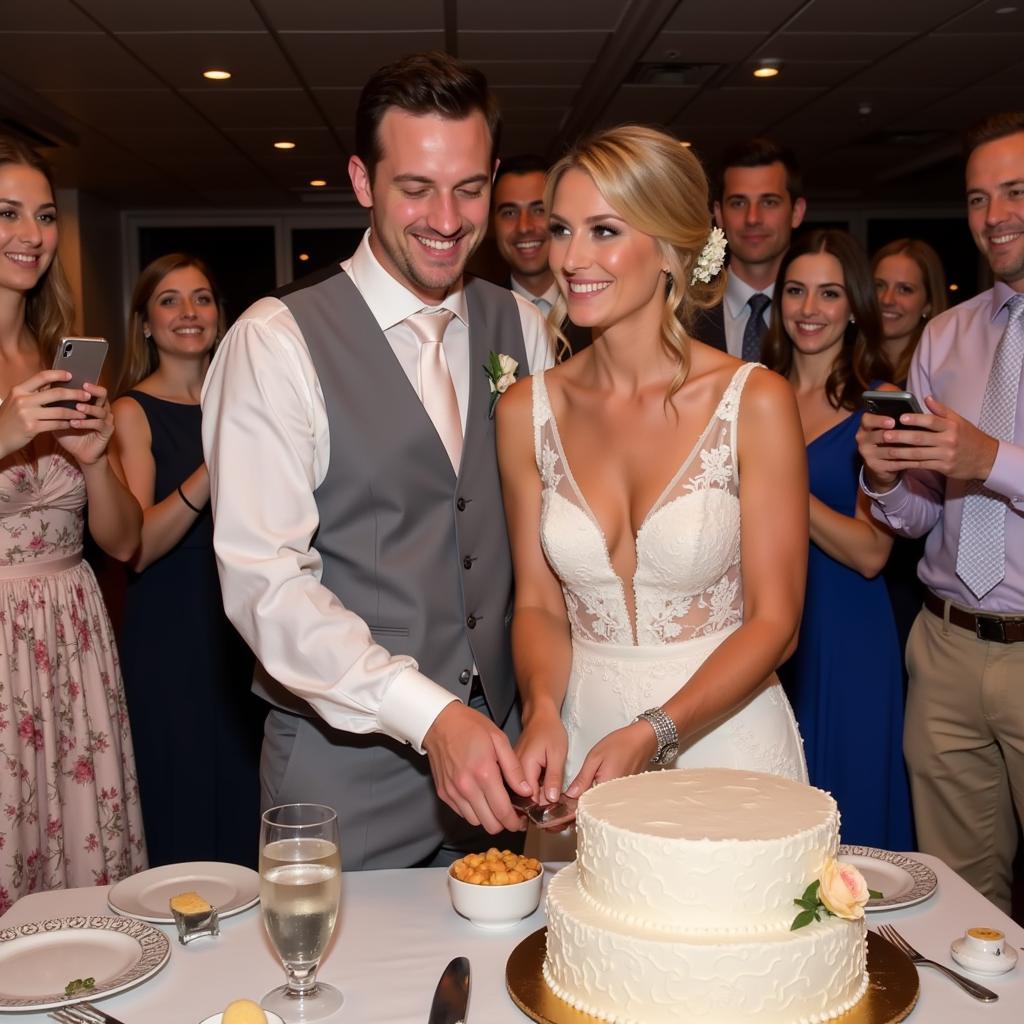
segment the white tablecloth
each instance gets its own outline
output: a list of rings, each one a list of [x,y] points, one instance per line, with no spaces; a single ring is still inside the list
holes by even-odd
[[[472,965],[472,994],[467,1024],[523,1024],[526,1020],[505,992],[504,969],[508,954],[522,938],[543,925],[543,908],[508,932],[483,933],[451,910],[443,869],[351,873],[343,876],[343,902],[339,927],[319,975],[344,991],[346,1003],[332,1020],[340,1024],[424,1024],[439,975],[452,956],[467,955]],[[101,1006],[126,1024],[194,1024],[238,997],[258,998],[283,980],[283,973],[267,942],[258,907],[222,922],[220,936],[180,946],[171,927],[164,929],[172,939],[171,961],[158,975],[134,989],[102,1001]],[[914,907],[869,916],[869,923],[891,922],[923,953],[956,969],[948,953],[950,941],[973,925],[1002,929],[1015,949],[1024,947],[1024,931],[936,858],[914,854],[936,871],[940,883],[935,897]],[[915,1024],[1019,1024],[1024,1018],[1024,964],[1004,976],[976,979],[1000,994],[999,1002],[984,1006],[930,968],[921,971],[921,998],[910,1019]],[[80,914],[108,913],[105,886],[31,895],[19,901],[0,921],[0,927]],[[45,1014],[13,1014],[0,1017],[24,1024],[47,1021]]]

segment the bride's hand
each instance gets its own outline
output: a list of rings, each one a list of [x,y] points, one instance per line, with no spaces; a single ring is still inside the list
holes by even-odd
[[[554,802],[561,794],[568,746],[567,733],[556,710],[533,713],[525,719],[522,734],[515,748],[527,780],[533,789],[533,797],[536,802]],[[540,785],[543,777],[543,791]]]
[[[594,785],[612,779],[642,772],[650,768],[650,760],[657,752],[657,740],[651,727],[644,721],[632,723],[611,733],[596,744],[587,755],[579,772],[566,791],[568,796],[576,798]]]

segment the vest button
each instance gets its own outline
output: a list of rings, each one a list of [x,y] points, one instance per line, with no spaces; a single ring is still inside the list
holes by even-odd
[[[463,560],[463,566],[466,571],[470,570],[472,566],[473,560],[472,556],[465,556]]]
[[[465,510],[467,504],[465,498],[459,497],[456,503],[456,507],[460,512]]]
[[[477,623],[477,618],[473,615],[467,616],[466,624],[469,629],[474,629]]]
[[[467,685],[470,683],[472,676],[470,669],[465,669],[458,675],[459,682],[463,685]]]

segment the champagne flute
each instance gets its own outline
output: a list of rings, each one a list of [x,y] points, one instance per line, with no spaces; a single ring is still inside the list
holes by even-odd
[[[260,847],[260,893],[263,917],[267,932],[287,974],[287,983],[264,995],[261,1006],[296,1024],[321,1020],[331,1015],[343,1004],[342,992],[315,979],[319,963],[335,927],[340,900],[341,864],[337,816],[331,808],[316,804],[290,804],[271,808],[262,815]]]

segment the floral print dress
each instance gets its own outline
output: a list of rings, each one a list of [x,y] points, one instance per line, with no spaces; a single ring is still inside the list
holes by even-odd
[[[84,480],[76,463],[48,438],[29,446],[0,461],[0,915],[21,896],[35,891],[111,883],[146,867],[146,854],[126,706],[111,625],[93,571],[82,559]]]

